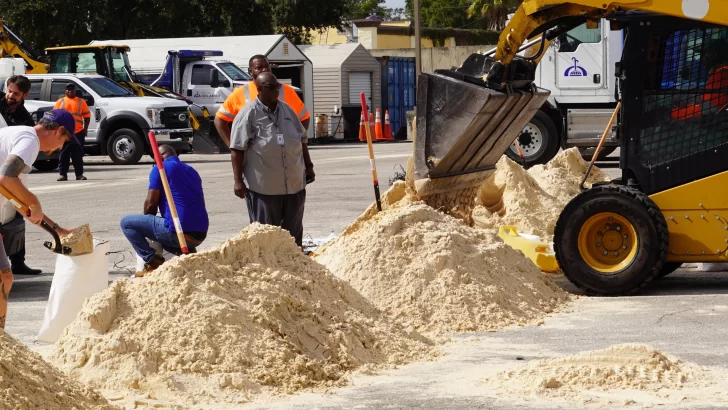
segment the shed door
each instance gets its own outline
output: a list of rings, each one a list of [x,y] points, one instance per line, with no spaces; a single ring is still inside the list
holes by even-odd
[[[371,107],[372,103],[371,94],[372,96],[372,79],[371,81],[372,73],[370,72],[349,72],[349,104],[361,104],[360,93],[364,92],[366,96],[368,106]]]

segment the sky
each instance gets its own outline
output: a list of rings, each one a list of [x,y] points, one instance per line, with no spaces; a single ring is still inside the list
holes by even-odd
[[[386,7],[391,8],[404,8],[405,4],[405,0],[385,0],[385,3]]]

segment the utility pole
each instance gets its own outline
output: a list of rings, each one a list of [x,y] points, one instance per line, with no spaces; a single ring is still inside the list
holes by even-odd
[[[416,78],[418,78],[421,71],[421,37],[420,14],[420,0],[414,0],[413,3],[414,12],[415,28],[415,48],[416,70]]]

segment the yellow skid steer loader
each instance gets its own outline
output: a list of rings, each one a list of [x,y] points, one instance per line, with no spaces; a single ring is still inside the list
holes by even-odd
[[[600,18],[608,19],[613,30],[625,30],[624,53],[613,82],[622,101],[617,130],[620,141],[622,177],[607,184],[595,186],[574,198],[562,212],[555,229],[554,247],[559,266],[574,284],[589,293],[607,295],[625,294],[637,291],[654,278],[670,273],[685,262],[728,261],[728,151],[728,8],[723,0],[633,0],[611,1],[581,0],[525,0],[501,35],[495,52],[471,55],[458,70],[440,70],[418,76],[416,128],[413,177],[418,194],[423,196],[476,187],[494,172],[497,161],[548,97],[550,92],[533,86],[536,68],[551,40],[579,25],[596,26]]]

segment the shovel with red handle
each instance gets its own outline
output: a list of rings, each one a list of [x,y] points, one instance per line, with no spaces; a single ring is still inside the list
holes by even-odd
[[[179,217],[176,208],[168,181],[155,135],[154,131],[149,131],[148,135],[150,143],[163,185],[168,204],[173,220],[173,222],[182,253],[188,254],[189,252]]]

